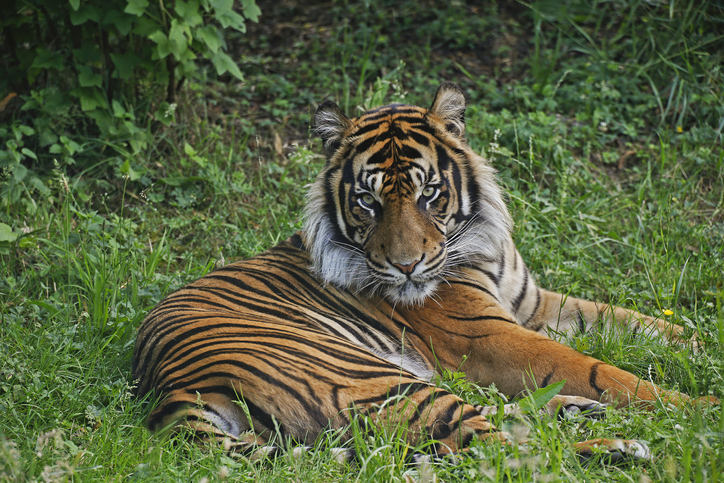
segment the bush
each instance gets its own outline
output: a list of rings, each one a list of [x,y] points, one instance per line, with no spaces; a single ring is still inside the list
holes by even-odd
[[[202,78],[206,67],[213,66],[217,75],[228,73],[241,80],[243,74],[226,51],[224,28],[244,32],[246,20],[256,21],[261,13],[254,0],[241,0],[241,14],[235,10],[233,0],[188,0],[151,2],[144,0],[70,0],[66,2],[49,0],[7,0],[0,5],[0,123],[0,174],[2,182],[0,201],[15,203],[23,194],[46,193],[47,189],[41,178],[52,169],[54,159],[65,165],[76,165],[75,172],[90,169],[98,163],[99,153],[108,147],[113,149],[104,157],[116,159],[121,171],[129,172],[128,159],[145,151],[149,146],[155,126],[170,124],[174,119],[177,91],[186,78]]]

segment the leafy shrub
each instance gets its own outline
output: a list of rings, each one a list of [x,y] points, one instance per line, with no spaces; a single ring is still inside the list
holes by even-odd
[[[147,0],[72,0],[58,2],[51,0],[8,0],[0,4],[0,119],[6,125],[0,129],[0,167],[3,184],[0,201],[16,202],[23,194],[45,193],[47,189],[39,176],[48,173],[56,159],[64,165],[76,165],[75,172],[92,168],[98,163],[99,151],[112,148],[104,157],[116,160],[118,166],[149,148],[155,125],[168,125],[174,120],[177,92],[185,78],[203,78],[206,66],[212,66],[218,76],[227,73],[241,80],[242,72],[226,51],[224,28],[244,33],[246,20],[256,21],[261,13],[254,0],[242,0],[240,13],[235,10],[233,0],[187,0],[151,2]],[[19,101],[13,99],[19,91]],[[120,170],[128,174],[129,167]]]

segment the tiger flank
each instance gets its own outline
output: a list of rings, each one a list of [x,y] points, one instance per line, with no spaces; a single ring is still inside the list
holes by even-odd
[[[565,380],[562,390],[544,409],[553,415],[560,410],[600,412],[605,405],[653,404],[657,401],[679,405],[689,402],[689,396],[661,388],[630,373],[584,355],[547,337],[548,331],[576,333],[596,330],[604,323],[677,341],[681,328],[626,309],[569,297],[537,287],[511,238],[512,223],[492,166],[465,143],[465,96],[455,84],[441,84],[429,109],[406,105],[387,105],[350,120],[329,100],[320,105],[314,117],[314,131],[323,140],[327,162],[307,195],[303,231],[258,256],[225,266],[168,296],[147,316],[138,333],[133,360],[133,373],[139,395],[154,394],[160,401],[147,420],[152,431],[183,426],[203,440],[225,441],[230,449],[244,453],[262,447],[275,435],[310,445],[324,430],[348,428],[355,413],[379,422],[405,421],[410,444],[429,439],[434,455],[462,452],[473,439],[509,439],[485,418],[491,409],[473,406],[430,382],[435,372],[462,370],[473,383],[495,386],[509,397]],[[577,443],[576,450],[584,455],[601,446],[620,458],[650,458],[648,447],[632,440],[596,440]]]

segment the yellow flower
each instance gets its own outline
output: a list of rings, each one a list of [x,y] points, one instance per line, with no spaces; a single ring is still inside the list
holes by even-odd
[[[681,133],[683,132],[683,128],[681,126],[677,126],[676,129],[677,133]]]
[[[672,310],[668,309],[664,309],[663,312],[664,315],[668,316],[673,315],[674,312]]]

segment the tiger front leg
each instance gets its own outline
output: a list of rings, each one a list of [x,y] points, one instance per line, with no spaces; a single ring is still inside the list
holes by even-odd
[[[438,293],[439,303],[428,303],[424,307],[398,308],[410,327],[429,348],[428,357],[442,369],[461,370],[473,381],[485,385],[493,384],[505,394],[514,396],[528,390],[565,380],[561,394],[584,397],[621,407],[638,401],[650,406],[659,399],[679,405],[689,400],[688,396],[674,391],[666,391],[627,372],[582,354],[541,334],[519,326],[513,317],[486,289],[468,281],[451,281],[446,287],[441,287]]]

